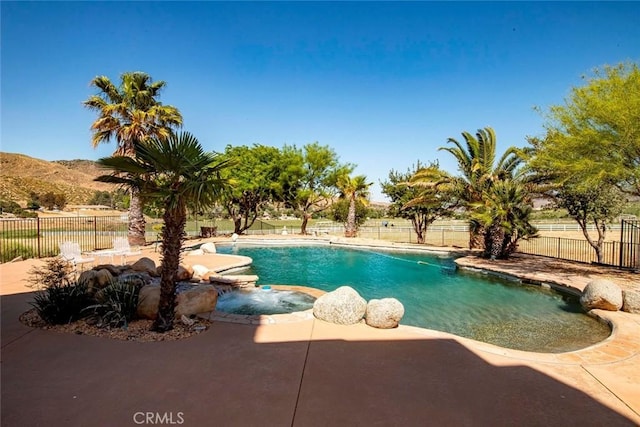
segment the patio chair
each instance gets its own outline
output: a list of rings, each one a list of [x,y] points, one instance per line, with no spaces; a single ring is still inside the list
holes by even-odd
[[[140,255],[141,251],[137,249],[133,249],[130,247],[128,239],[125,237],[117,237],[113,239],[113,252],[116,254],[121,256],[121,263],[123,266],[126,262],[127,256]]]
[[[80,245],[76,242],[67,241],[59,243],[60,257],[71,265],[74,273],[77,272],[77,267],[78,265],[82,266],[87,263],[93,263],[95,259],[92,257],[87,257],[83,256],[81,250]]]

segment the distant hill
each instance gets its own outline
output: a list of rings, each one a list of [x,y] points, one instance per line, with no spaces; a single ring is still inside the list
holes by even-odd
[[[0,152],[0,199],[16,202],[22,206],[26,205],[29,200],[32,191],[42,195],[50,191],[54,193],[63,193],[67,198],[67,204],[87,204],[96,191],[113,191],[114,185],[94,181],[94,178],[104,173],[95,162],[88,160],[71,160],[49,161],[34,158],[21,154]]]

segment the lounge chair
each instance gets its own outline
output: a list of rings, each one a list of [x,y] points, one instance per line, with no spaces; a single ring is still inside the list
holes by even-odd
[[[59,243],[60,257],[71,265],[74,273],[77,272],[77,266],[80,265],[81,267],[86,263],[93,263],[95,259],[92,257],[87,257],[83,256],[81,250],[80,245],[76,242],[68,241],[64,241],[66,242]]]
[[[137,249],[133,249],[130,247],[128,239],[125,237],[117,237],[113,239],[113,250],[114,254],[121,256],[121,263],[123,266],[126,262],[127,256],[140,255],[141,251]]]

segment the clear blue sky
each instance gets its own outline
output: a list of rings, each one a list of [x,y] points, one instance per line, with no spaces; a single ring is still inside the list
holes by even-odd
[[[445,170],[457,171],[448,153],[436,150],[450,137],[460,138],[460,132],[491,126],[496,130],[500,151],[510,145],[523,146],[527,135],[541,135],[543,118],[532,109],[562,103],[572,86],[581,85],[581,76],[598,66],[629,60],[640,63],[640,3],[592,2],[537,3],[517,2],[394,2],[316,3],[176,2],[1,2],[1,150],[48,160],[93,159],[110,155],[115,148],[114,142],[93,150],[90,143],[90,126],[96,114],[84,109],[81,102],[94,93],[88,82],[97,75],[106,75],[114,81],[125,71],[142,71],[168,83],[160,101],[180,108],[184,118],[184,129],[193,133],[207,150],[222,151],[226,145],[302,145],[316,141],[334,148],[342,161],[358,164],[356,171],[374,181],[373,199],[382,200],[378,182],[385,179],[391,169],[404,171],[418,160],[426,162],[438,159]]]

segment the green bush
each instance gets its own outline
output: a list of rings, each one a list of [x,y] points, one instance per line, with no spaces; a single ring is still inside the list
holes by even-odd
[[[85,285],[74,283],[62,283],[60,284],[53,284],[36,293],[34,300],[31,304],[37,311],[40,317],[49,324],[63,324],[72,322],[81,318],[85,315],[84,310],[92,301],[88,293]]]
[[[2,243],[2,249],[0,255],[0,263],[8,262],[20,256],[25,259],[29,258],[33,258],[36,256],[34,248],[30,246],[26,246],[19,243]]]
[[[136,317],[137,310],[139,299],[139,287],[131,282],[123,281],[116,281],[95,293],[95,304],[88,306],[85,310],[90,312],[98,327],[109,327],[113,328],[120,327],[126,328],[129,322]]]

